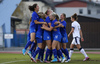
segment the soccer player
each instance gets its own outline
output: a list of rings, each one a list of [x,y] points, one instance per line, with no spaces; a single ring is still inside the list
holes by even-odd
[[[29,6],[29,10],[32,11],[33,11],[32,16],[32,20],[30,24],[30,30],[29,28],[30,33],[30,37],[31,37],[30,41],[28,41],[25,47],[22,51],[23,55],[25,55],[27,47],[28,48],[32,43],[33,45],[33,49],[35,47],[36,43],[34,41],[35,39],[36,27],[37,29],[36,24],[48,24],[45,22],[41,22],[37,21],[39,20],[39,18],[38,14],[37,14],[39,10],[39,6],[36,4],[31,5],[33,6]],[[40,46],[41,48],[41,45]],[[31,52],[30,53],[31,55]]]
[[[44,62],[47,63],[51,63],[47,61],[48,59],[48,55],[49,57],[50,55],[49,60],[51,60],[52,54],[52,50],[51,46],[52,48],[51,37],[51,31],[44,30],[44,33],[43,38],[45,41],[48,47],[46,51],[45,59]],[[46,22],[47,22],[49,28],[51,25],[51,21],[49,17],[49,16],[52,12],[52,10],[48,10],[44,13],[47,15],[45,21]]]
[[[42,25],[43,24],[38,24],[37,28],[38,27],[36,34],[36,38],[38,46],[33,55],[34,56],[30,58],[36,63],[37,63],[37,62],[35,58],[38,53],[40,53],[40,57],[41,56],[43,55],[44,51],[43,53],[44,49],[42,49],[43,37],[43,29],[41,29]],[[44,19],[43,13],[40,13],[39,15],[40,17],[39,22],[44,22],[43,18]],[[41,57],[42,59],[42,61],[40,58],[40,62],[44,62],[43,61],[43,57]]]
[[[68,39],[66,31],[66,24],[67,24],[65,20],[66,18],[66,14],[62,13],[60,17],[61,21],[60,19],[60,22],[57,22],[60,24],[54,28],[59,27],[60,27],[60,31],[62,36],[61,41],[60,45],[61,43],[60,47],[61,45],[61,48],[62,52],[67,56],[67,60],[64,62],[69,62],[70,61],[69,54],[69,53],[66,47],[66,43],[68,43]],[[56,24],[56,23],[55,22],[55,24]],[[58,52],[58,54],[59,54],[59,53]]]
[[[85,57],[85,59],[83,61],[89,60],[89,57],[88,56],[82,47],[81,48],[80,41],[80,37],[82,42],[83,41],[84,41],[81,28],[79,23],[77,22],[78,18],[76,12],[75,14],[71,16],[72,25],[71,23],[72,28],[69,34],[68,35],[69,38],[72,33],[73,35],[73,39],[71,44],[70,47],[69,57],[71,58],[72,55],[74,51],[74,49],[73,49],[75,45],[76,45],[76,46],[79,50]]]
[[[57,22],[57,20],[59,20],[59,18],[57,14],[54,13],[50,14],[50,20],[52,20],[51,25],[50,27],[47,27],[47,26],[43,25],[43,27],[40,28],[47,30],[47,31],[52,31],[52,38],[53,38],[53,42],[52,42],[52,51],[54,55],[54,59],[51,62],[57,62],[58,60],[57,60],[57,51],[56,48],[61,40],[61,34],[59,28],[56,28],[56,31],[53,30],[55,26],[58,26],[53,23]],[[63,55],[60,49],[58,48],[59,49],[59,54],[60,54],[60,56],[62,57],[62,64],[65,61],[65,57]],[[53,30],[53,31],[52,30]]]
[[[41,30],[42,24],[40,24],[39,26],[38,24],[38,29],[36,33],[36,37],[37,43],[42,43],[42,48],[39,53],[38,56],[38,60],[37,61],[43,62],[43,59],[45,47],[45,42],[43,42],[43,34],[44,30],[42,28]],[[43,12],[39,12],[38,14],[40,18],[39,22],[44,22],[45,18],[45,14]]]

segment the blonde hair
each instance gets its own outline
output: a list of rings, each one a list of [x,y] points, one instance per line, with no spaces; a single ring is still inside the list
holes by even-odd
[[[51,15],[57,19],[58,20],[59,20],[59,16],[54,12],[49,15]]]

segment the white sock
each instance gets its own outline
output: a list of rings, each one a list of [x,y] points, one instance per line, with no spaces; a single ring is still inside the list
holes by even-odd
[[[81,49],[80,52],[86,57],[88,57],[84,49]]]
[[[72,50],[71,51],[70,49],[69,54],[70,59],[74,51]]]

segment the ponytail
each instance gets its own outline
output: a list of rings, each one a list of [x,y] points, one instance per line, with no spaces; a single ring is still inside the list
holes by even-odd
[[[29,10],[31,11],[35,11],[35,9],[37,5],[38,4],[34,4],[31,6],[29,6]]]
[[[76,12],[73,16],[72,14],[72,18],[76,19],[74,20],[78,20],[78,18]]]

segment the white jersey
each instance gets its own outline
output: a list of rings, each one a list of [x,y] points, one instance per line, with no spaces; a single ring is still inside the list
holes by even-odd
[[[73,38],[78,37],[80,38],[80,28],[81,30],[80,24],[76,21],[74,21],[71,26],[74,28],[73,37]]]

